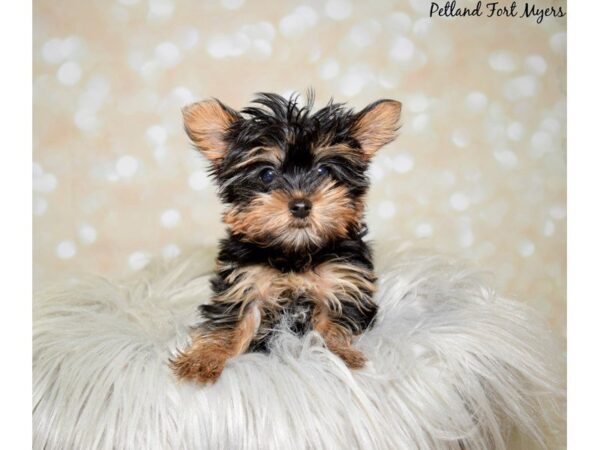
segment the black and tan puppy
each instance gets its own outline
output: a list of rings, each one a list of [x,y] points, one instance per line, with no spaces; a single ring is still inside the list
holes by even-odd
[[[192,330],[191,345],[170,362],[178,377],[203,383],[215,381],[221,373],[228,359],[248,351],[267,351],[270,336],[284,316],[291,328],[298,333],[314,330],[321,334],[327,347],[352,369],[364,367],[365,357],[352,346],[353,339],[373,323],[378,308],[372,299],[376,282],[370,248],[365,241],[364,202],[369,183],[366,173],[371,159],[377,150],[395,138],[402,104],[392,100],[379,100],[357,113],[333,103],[311,113],[312,97],[303,108],[296,101],[273,94],[260,94],[254,101],[254,105],[238,112],[213,99],[190,105],[183,110],[186,131],[196,148],[207,157],[222,200],[226,206],[224,221],[228,228],[228,236],[220,244],[216,273],[212,281],[213,296],[210,303],[200,306],[203,321]]]

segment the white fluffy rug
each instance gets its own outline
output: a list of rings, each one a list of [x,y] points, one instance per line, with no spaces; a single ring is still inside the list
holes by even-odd
[[[230,361],[217,384],[207,387],[177,382],[167,366],[167,360],[187,339],[187,326],[196,321],[196,306],[209,298],[208,279],[212,255],[198,253],[169,264],[157,264],[126,282],[117,283],[97,278],[71,283],[37,295],[34,301],[33,424],[35,449],[222,449],[229,450],[244,449],[513,449],[517,436],[523,448],[552,447],[556,434],[561,435],[561,376],[553,361],[557,355],[547,331],[524,305],[497,297],[475,273],[435,255],[412,251],[401,253],[378,265],[380,314],[376,326],[356,344],[371,361],[365,370],[352,372],[323,346],[317,334],[299,339],[283,331],[272,354],[247,354]]]

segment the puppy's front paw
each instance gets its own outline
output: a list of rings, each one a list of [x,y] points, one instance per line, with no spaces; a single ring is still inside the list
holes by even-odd
[[[207,353],[203,352],[195,352],[193,353],[182,353],[174,359],[170,360],[170,367],[180,379],[195,381],[202,384],[214,383],[219,377],[223,370],[227,359],[226,355],[222,355],[214,352]]]

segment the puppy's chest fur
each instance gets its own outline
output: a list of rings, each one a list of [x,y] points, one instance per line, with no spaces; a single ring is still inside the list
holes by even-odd
[[[261,248],[229,236],[221,245],[221,251],[217,260],[217,270],[212,282],[214,296],[212,305],[203,307],[204,314],[219,313],[221,317],[230,315],[233,324],[234,316],[250,308],[257,308],[261,313],[262,321],[251,349],[260,350],[264,348],[272,331],[283,324],[293,331],[301,334],[311,329],[311,319],[321,311],[349,324],[358,333],[368,326],[364,319],[364,305],[369,304],[375,289],[375,281],[369,248],[360,236],[336,242],[313,253],[284,254],[275,249]]]
[[[374,290],[374,277],[368,269],[352,263],[333,257],[331,259],[309,267],[302,271],[283,271],[268,264],[254,264],[242,266],[221,263],[219,271],[227,288],[220,292],[216,293],[216,299],[220,301],[231,301],[258,302],[266,306],[274,307],[283,305],[301,298],[307,298],[317,305],[327,306],[334,310],[338,308],[341,301],[359,300],[364,295],[371,294]]]

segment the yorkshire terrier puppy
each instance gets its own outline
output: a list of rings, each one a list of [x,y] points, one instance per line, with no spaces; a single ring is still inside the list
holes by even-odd
[[[294,332],[302,334],[312,329],[320,333],[327,348],[353,369],[362,368],[366,361],[364,355],[352,346],[353,338],[363,333],[375,320],[377,306],[373,301],[376,280],[370,248],[365,241],[364,202],[368,187],[367,168],[376,151],[395,138],[402,105],[395,100],[378,100],[357,113],[333,102],[312,113],[313,98],[310,94],[306,106],[300,108],[295,97],[287,99],[275,94],[262,93],[253,101],[254,105],[237,112],[217,100],[208,100],[190,105],[183,110],[185,129],[193,144],[209,160],[211,173],[218,186],[219,195],[226,206],[224,222],[227,226],[227,236],[220,244],[216,272],[211,281],[213,295],[210,302],[199,307],[203,320],[191,332],[191,345],[171,361],[171,366],[178,377],[203,383],[214,382],[220,375],[228,359],[245,352],[268,351],[269,340],[284,317]]]

